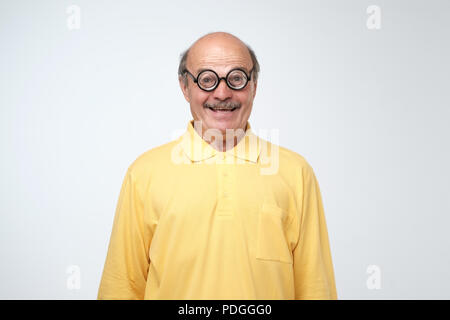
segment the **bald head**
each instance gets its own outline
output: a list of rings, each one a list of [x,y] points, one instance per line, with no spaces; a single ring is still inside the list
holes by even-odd
[[[259,64],[255,54],[251,48],[237,37],[229,33],[223,32],[213,32],[203,36],[193,43],[187,50],[182,53],[178,71],[179,76],[182,77],[185,82],[187,81],[185,70],[189,69],[193,72],[197,71],[189,68],[193,65],[201,65],[207,62],[205,57],[207,57],[209,62],[210,60],[220,62],[226,59],[229,62],[233,62],[236,64],[254,66],[253,76],[255,80],[257,80],[259,69]]]
[[[259,65],[253,52],[245,43],[235,36],[224,32],[214,32],[203,36],[192,44],[190,48],[183,53],[179,68],[179,84],[185,98],[190,105],[191,112],[194,120],[202,122],[200,135],[210,129],[219,130],[225,138],[227,129],[240,129],[245,130],[252,108],[257,86],[257,74],[259,70]],[[215,86],[210,90],[206,90],[198,81],[199,74],[203,74],[201,84],[212,84]],[[230,85],[230,81],[241,81],[242,87]],[[218,150],[223,150],[224,146],[220,146]],[[238,70],[246,74],[242,76]],[[212,77],[211,72],[216,75]]]

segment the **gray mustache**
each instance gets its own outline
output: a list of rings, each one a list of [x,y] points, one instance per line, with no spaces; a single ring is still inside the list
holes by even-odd
[[[204,103],[204,107],[208,108],[212,108],[214,109],[218,108],[223,109],[231,109],[238,108],[242,105],[240,103],[236,102],[228,102],[210,103],[206,103],[208,102]]]

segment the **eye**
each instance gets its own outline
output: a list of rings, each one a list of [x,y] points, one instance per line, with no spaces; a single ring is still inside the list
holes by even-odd
[[[203,71],[199,76],[199,85],[204,88],[210,88],[214,86],[216,84],[217,80],[216,76],[213,72],[209,71]]]
[[[242,87],[246,82],[247,78],[243,71],[239,70],[234,70],[236,71],[231,72],[228,78],[229,84],[235,87]]]

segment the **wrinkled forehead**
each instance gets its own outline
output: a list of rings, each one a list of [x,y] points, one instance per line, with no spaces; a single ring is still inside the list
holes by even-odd
[[[241,68],[248,71],[252,68],[252,62],[250,54],[246,46],[243,44],[237,42],[233,43],[227,43],[207,42],[205,43],[198,43],[193,45],[190,50],[188,55],[187,66],[192,71],[197,73],[205,69],[211,69],[221,73],[225,73],[234,68]]]

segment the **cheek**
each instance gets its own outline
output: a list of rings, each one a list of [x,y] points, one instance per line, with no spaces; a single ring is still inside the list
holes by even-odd
[[[239,101],[243,104],[249,105],[252,101],[252,94],[251,90],[248,90],[244,92],[241,92],[236,96]]]
[[[191,96],[191,100],[196,107],[203,107],[203,104],[208,100],[209,96],[209,94],[204,92],[203,91],[199,92],[196,90],[192,92]]]

